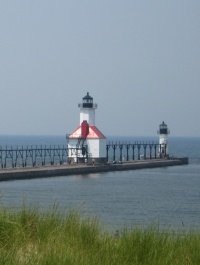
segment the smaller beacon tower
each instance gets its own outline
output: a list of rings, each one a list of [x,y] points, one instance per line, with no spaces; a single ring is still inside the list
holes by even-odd
[[[74,130],[68,137],[68,158],[72,161],[76,163],[81,162],[106,162],[106,138],[103,134],[95,125],[95,111],[97,107],[97,103],[93,103],[93,99],[87,91],[87,95],[82,98],[82,103],[79,103],[78,106],[80,109],[80,123],[77,129]]]
[[[167,157],[169,153],[168,152],[168,136],[170,132],[167,126],[164,121],[159,125],[158,135],[159,133],[159,155],[161,158],[165,158]]]

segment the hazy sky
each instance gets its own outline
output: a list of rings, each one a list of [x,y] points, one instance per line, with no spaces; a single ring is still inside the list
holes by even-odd
[[[106,135],[117,135],[150,136],[156,135],[159,124],[164,120],[168,125],[172,135],[179,136],[200,136],[200,11],[200,0],[123,0],[72,0],[0,0],[0,118],[1,122],[0,134],[49,134],[62,135],[73,131],[79,123],[79,110],[77,105],[88,90],[98,105],[96,113],[96,126]]]

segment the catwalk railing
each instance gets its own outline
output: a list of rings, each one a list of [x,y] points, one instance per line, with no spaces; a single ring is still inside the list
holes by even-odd
[[[58,164],[62,164],[67,161],[67,151],[66,146],[25,146],[9,147],[5,146],[7,147],[0,147],[0,164],[1,168],[20,167],[30,167],[41,166]]]
[[[87,162],[89,157],[85,151],[86,149],[82,150],[81,148],[68,148],[64,146],[33,146],[1,147],[0,145],[0,167],[3,168],[31,167],[61,164],[68,163],[68,154],[74,154],[81,153],[84,158],[85,156],[85,162]],[[141,142],[129,143],[113,142],[109,142],[106,146],[106,155],[107,161],[126,161],[133,160],[150,159],[154,159],[162,157],[166,157],[166,146],[162,146],[157,143],[145,143]]]
[[[154,159],[167,157],[167,146],[165,145],[161,145],[158,143],[150,142],[152,143],[142,142],[129,143],[117,142],[109,142],[106,146],[106,151],[107,161],[111,160],[115,161],[119,161],[123,162],[123,161],[147,159]]]

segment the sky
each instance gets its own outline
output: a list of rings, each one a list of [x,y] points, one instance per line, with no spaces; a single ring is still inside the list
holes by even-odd
[[[0,118],[1,122],[0,135],[64,135],[73,131],[79,124],[79,104],[88,91],[98,105],[96,112],[96,125],[105,135],[136,136],[153,136],[157,134],[158,127],[162,120],[166,122],[173,136],[200,136],[200,122],[198,117],[200,110],[200,0],[123,0],[72,0],[0,0]]]

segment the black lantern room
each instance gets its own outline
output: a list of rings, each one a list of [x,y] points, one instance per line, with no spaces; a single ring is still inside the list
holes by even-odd
[[[165,135],[169,134],[169,131],[167,126],[164,121],[159,125],[159,129],[158,133],[161,134],[167,134]]]
[[[89,92],[87,92],[87,95],[83,97],[82,102],[82,107],[85,108],[93,108],[93,96],[92,98],[89,94]]]

